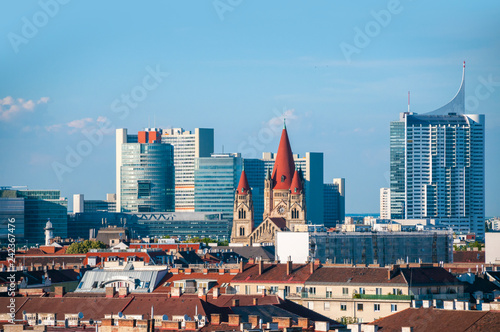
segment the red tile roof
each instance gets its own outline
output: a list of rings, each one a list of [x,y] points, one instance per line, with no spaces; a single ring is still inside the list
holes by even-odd
[[[375,321],[368,325],[379,325],[379,332],[400,332],[403,327],[413,327],[413,332],[439,332],[500,331],[500,312],[487,311],[489,312],[473,311],[447,310],[428,308],[410,308]]]
[[[303,188],[302,187],[302,182],[300,178],[300,176],[297,170],[295,170],[293,177],[292,183],[290,189],[291,190],[291,194],[295,194],[297,195],[301,194]]]
[[[273,189],[288,189],[290,188],[295,167],[293,156],[290,144],[288,137],[286,128],[282,129],[282,133],[278,149],[276,156],[274,167],[271,176],[274,182],[274,186]]]
[[[378,284],[406,284],[406,282],[402,275],[398,273],[394,275],[390,280],[388,277],[388,269],[379,267],[375,268],[365,267],[338,267],[322,266],[316,270],[313,274],[307,281],[307,283],[339,283],[362,284],[369,284],[373,283]]]
[[[286,264],[263,264],[263,271],[261,275],[259,275],[259,269],[258,264],[246,264],[243,273],[240,273],[233,278],[233,283],[238,282],[253,283],[264,282],[287,283],[303,283],[311,276],[310,271],[310,266],[307,264],[292,264],[292,271],[290,275],[287,275],[287,269]]]
[[[483,263],[485,263],[485,252],[483,251],[454,251],[453,254],[453,262],[457,263],[462,262]]]
[[[237,189],[237,193],[240,195],[245,195],[249,194],[251,189],[249,185],[245,171],[246,170],[243,170],[240,177],[239,183]]]

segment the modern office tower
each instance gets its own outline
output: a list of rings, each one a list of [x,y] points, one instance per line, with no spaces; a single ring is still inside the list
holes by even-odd
[[[175,184],[175,211],[195,211],[194,192],[194,180],[195,158],[210,157],[214,150],[214,130],[207,128],[198,128],[192,133],[181,128],[173,128],[171,129],[163,129],[162,139],[162,143],[166,143],[171,144],[174,148]]]
[[[391,211],[390,206],[391,208],[390,202],[391,204],[390,193],[390,188],[380,188],[380,219],[391,219]]]
[[[149,128],[145,131],[141,131],[136,135],[127,135],[127,129],[117,129],[116,133],[117,197],[116,209],[120,212],[165,212],[174,210],[174,154],[172,145],[162,143],[160,129]]]
[[[231,223],[232,219],[234,200],[234,192],[238,184],[238,180],[242,170],[242,159],[239,153],[220,153],[214,154],[209,157],[195,158],[194,183],[195,187],[194,194],[195,212],[218,212],[223,213],[224,217]]]
[[[484,170],[485,116],[477,114],[465,114],[465,66],[460,88],[455,97],[446,105],[434,111],[420,115],[409,111],[401,113],[399,121],[391,122],[390,142],[391,166],[390,178],[391,188],[391,219],[408,219],[433,218],[452,227],[455,232],[463,233],[474,232],[479,239],[484,239]]]
[[[24,240],[25,232],[25,223],[24,219],[25,207],[25,199],[17,196],[17,190],[11,190],[6,187],[5,190],[0,188],[0,244],[5,245],[9,244],[9,233],[10,237],[14,236],[18,245],[22,245]]]
[[[106,200],[84,200],[84,194],[74,194],[73,197],[73,213],[94,212],[116,212],[116,200],[117,194],[107,194]]]
[[[292,154],[296,168],[301,170],[305,181],[305,196],[306,203],[307,219],[313,223],[319,224],[323,224],[324,210],[323,195],[324,191],[323,186],[323,153],[313,152],[307,152],[305,157],[301,157],[297,154]],[[264,209],[263,195],[264,193],[264,180],[268,171],[273,171],[276,155],[276,153],[264,152],[262,159],[245,159],[244,163],[248,181],[252,189],[254,206],[255,226],[259,225],[262,220]]]
[[[324,216],[323,218],[325,227],[335,227],[339,223],[343,223],[345,218],[345,178],[334,178],[332,183],[324,183]]]
[[[8,225],[4,222],[8,222],[8,218],[15,218],[14,227],[19,233],[19,239],[26,242],[17,242],[18,245],[22,246],[27,244],[32,245],[45,243],[44,229],[48,220],[52,222],[54,235],[63,238],[67,237],[67,199],[60,196],[60,190],[0,190],[0,222],[8,231]]]

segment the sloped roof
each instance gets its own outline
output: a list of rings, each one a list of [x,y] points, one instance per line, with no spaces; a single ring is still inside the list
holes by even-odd
[[[443,268],[439,267],[422,267],[420,268],[402,268],[401,272],[404,276],[407,282],[414,286],[421,285],[448,284],[462,284],[459,280],[449,272]]]
[[[292,271],[290,275],[287,275],[287,269],[286,264],[263,264],[263,271],[261,275],[259,275],[259,271],[258,264],[246,264],[243,273],[239,273],[233,280],[233,282],[266,282],[287,283],[304,282],[311,276],[310,272],[310,268],[308,264],[292,264]]]
[[[310,276],[306,282],[306,284],[312,283],[316,284],[321,283],[334,283],[365,284],[406,284],[405,280],[401,274],[394,275],[389,281],[388,276],[388,268],[354,267],[336,267],[322,266],[314,271],[314,273]]]
[[[237,189],[237,193],[240,195],[247,195],[250,193],[251,189],[246,175],[245,170],[243,170],[240,177],[239,183]]]
[[[286,128],[282,129],[282,133],[277,153],[273,170],[271,176],[274,182],[274,186],[273,189],[289,189],[291,185],[293,175],[295,167],[293,156],[290,144],[288,137]]]
[[[413,332],[458,332],[481,331],[500,331],[500,312],[487,311],[489,312],[475,311],[447,310],[429,308],[409,308],[402,311],[371,322],[369,325],[379,325],[378,331],[383,332],[400,332],[402,327],[413,327]]]
[[[286,228],[286,219],[280,217],[278,218],[267,218],[271,221],[281,230],[285,230]]]
[[[453,254],[453,262],[455,263],[464,262],[481,263],[485,263],[485,251],[454,251]]]
[[[292,194],[298,195],[302,193],[303,188],[302,187],[302,182],[300,178],[300,176],[297,170],[295,170],[293,177],[292,183],[290,189]]]

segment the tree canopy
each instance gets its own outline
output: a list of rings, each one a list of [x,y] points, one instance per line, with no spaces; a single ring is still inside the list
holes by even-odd
[[[71,244],[66,251],[67,254],[81,254],[86,253],[91,249],[101,249],[106,248],[106,246],[103,242],[99,241],[94,241],[86,240],[82,242],[76,242]]]

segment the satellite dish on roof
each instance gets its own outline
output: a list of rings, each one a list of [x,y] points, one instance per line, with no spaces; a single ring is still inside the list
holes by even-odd
[[[22,314],[25,315],[26,315],[26,310],[23,310]]]
[[[118,312],[118,317],[121,318],[123,317],[123,313],[121,312],[122,311]]]
[[[197,321],[201,321],[203,317],[203,316],[199,314],[196,316],[197,320]]]
[[[89,318],[89,323],[91,326],[94,322],[92,318],[90,320]]]
[[[191,321],[191,319],[186,313],[183,318],[184,318],[184,321]]]
[[[168,321],[168,317],[165,313],[162,317],[162,321]]]
[[[78,316],[79,319],[83,319],[84,317],[83,313],[81,311],[80,313],[79,311]]]

